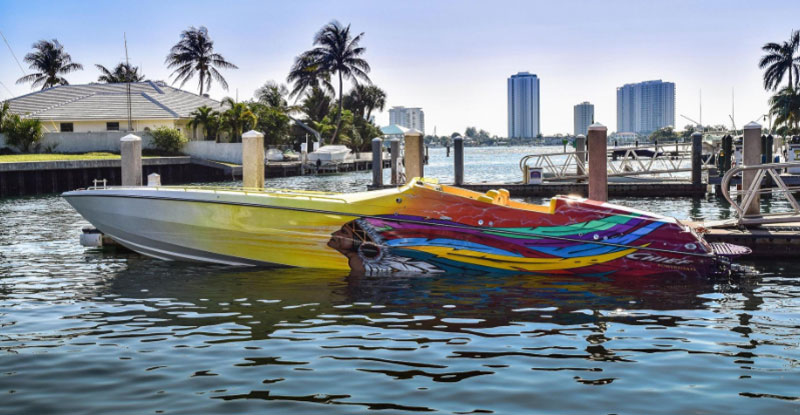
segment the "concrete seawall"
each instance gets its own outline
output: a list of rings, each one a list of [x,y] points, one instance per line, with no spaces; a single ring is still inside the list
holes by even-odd
[[[92,186],[95,179],[106,179],[108,186],[121,184],[121,160],[82,160],[80,161],[64,161],[17,163],[0,163],[0,197],[22,196],[63,192]],[[207,162],[197,162],[190,157],[165,157],[161,158],[143,158],[143,176],[156,172],[162,176],[162,185],[198,182],[207,182],[231,180],[230,169],[225,166]]]

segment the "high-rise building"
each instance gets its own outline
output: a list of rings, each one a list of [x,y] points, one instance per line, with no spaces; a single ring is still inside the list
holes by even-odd
[[[588,135],[588,127],[594,122],[594,105],[586,101],[574,106],[574,135]]]
[[[631,132],[641,134],[648,134],[663,127],[675,125],[675,84],[671,82],[662,82],[660,79],[633,84],[627,84],[617,89],[617,132]]]
[[[508,90],[508,136],[511,138],[534,138],[540,134],[540,113],[539,106],[540,86],[539,79],[535,74],[531,74],[527,72],[520,72],[512,76],[507,80]]]
[[[421,108],[417,107],[412,108],[408,108],[401,106],[396,106],[389,109],[390,123],[411,129],[416,129],[424,134],[425,130],[424,113]]]

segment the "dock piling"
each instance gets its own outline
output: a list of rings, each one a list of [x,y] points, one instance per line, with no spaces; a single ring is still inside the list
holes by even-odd
[[[743,147],[742,161],[745,166],[752,166],[761,164],[762,157],[761,152],[761,124],[752,122],[744,126]],[[755,170],[742,172],[742,190],[750,189],[757,173]],[[745,215],[756,215],[760,214],[759,197],[757,193],[752,199],[751,203],[745,208]]]
[[[581,134],[576,136],[575,142],[577,162],[576,160],[576,175],[585,175],[586,159],[586,136]]]
[[[407,130],[404,135],[405,143],[405,152],[404,157],[405,161],[406,179],[408,184],[414,177],[424,177],[424,165],[423,167],[424,157],[423,138],[421,132],[414,129]]]
[[[692,142],[691,175],[692,185],[700,185],[702,181],[702,133],[698,132],[694,132],[691,136]]]
[[[391,163],[391,185],[398,185],[400,181],[399,176],[399,168],[398,164],[400,149],[400,141],[396,138],[392,138],[390,141]]]
[[[380,137],[376,137],[371,140],[372,150],[372,185],[376,187],[383,185],[382,154],[382,140]]]
[[[120,139],[121,159],[121,174],[122,178],[121,183],[124,186],[140,186],[143,184],[142,169],[142,147],[141,138],[133,134],[128,134]]]
[[[607,163],[607,127],[598,123],[589,126],[588,130],[589,164],[589,174],[588,193],[589,199],[602,202],[606,202],[608,198]]]
[[[464,148],[463,137],[458,136],[453,138],[454,150],[454,183],[456,186],[460,186],[463,184],[464,172]]]
[[[243,187],[263,189],[265,176],[265,164],[264,135],[256,131],[252,130],[242,134],[242,165]]]

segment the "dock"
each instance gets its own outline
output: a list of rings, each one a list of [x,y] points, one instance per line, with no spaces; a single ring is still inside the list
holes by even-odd
[[[739,227],[734,224],[718,226],[713,226],[706,228],[707,232],[703,236],[709,242],[725,242],[750,247],[753,252],[748,258],[752,257],[769,258],[796,258],[800,248],[800,222],[793,223],[767,224],[755,227]]]

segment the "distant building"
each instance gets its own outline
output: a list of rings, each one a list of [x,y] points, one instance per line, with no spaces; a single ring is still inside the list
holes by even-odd
[[[21,116],[40,119],[45,132],[73,132],[78,133],[116,131],[128,131],[128,97],[126,83],[107,84],[92,83],[81,85],[61,85],[7,100],[11,112]],[[222,109],[219,101],[169,86],[160,81],[144,81],[130,84],[130,115],[133,131],[144,131],[164,126],[179,129],[189,138],[193,135],[187,124],[192,117],[191,113],[201,106],[208,106],[218,111]]]
[[[574,106],[574,135],[588,135],[588,127],[593,123],[594,117],[594,105],[586,101]]]
[[[398,125],[410,129],[415,129],[423,133],[425,132],[424,111],[418,107],[407,108],[402,106],[396,106],[389,109],[390,120],[389,125]]]
[[[658,80],[632,84],[627,84],[617,89],[617,132],[631,132],[646,135],[660,128],[675,125],[675,84],[671,82],[664,82]]]
[[[510,77],[507,82],[508,88],[508,134],[509,138],[534,138],[540,134],[540,113],[539,106],[540,102],[539,97],[540,96],[539,79],[535,74],[531,74],[527,72],[520,72]]]

